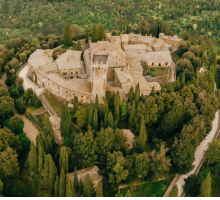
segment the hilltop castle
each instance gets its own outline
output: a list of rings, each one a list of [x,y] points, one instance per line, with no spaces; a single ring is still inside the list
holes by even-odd
[[[151,92],[154,85],[156,92],[161,90],[160,84],[154,81],[154,77],[144,76],[144,70],[148,72],[151,68],[154,70],[161,69],[167,72],[166,76],[168,82],[172,59],[168,48],[171,47],[177,48],[182,39],[175,37],[165,36],[161,33],[159,38],[157,39],[151,36],[142,36],[139,34],[122,34],[119,36],[112,36],[108,32],[106,35],[107,41],[99,41],[96,43],[89,43],[89,48],[85,49],[83,57],[85,62],[81,61],[81,51],[68,50],[61,55],[57,55],[57,59],[53,61],[53,50],[44,50],[38,49],[31,55],[28,61],[29,71],[28,76],[40,86],[45,88],[49,91],[65,99],[70,100],[77,96],[80,102],[87,103],[94,103],[97,94],[99,102],[102,102],[107,90],[115,93],[119,92],[121,100],[127,100],[129,91],[131,86],[135,89],[136,85],[139,84],[141,94],[148,96]]]

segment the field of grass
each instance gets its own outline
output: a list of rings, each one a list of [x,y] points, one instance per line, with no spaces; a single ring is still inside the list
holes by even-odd
[[[43,115],[39,115],[35,117],[37,118],[39,123],[37,124],[42,128],[47,125],[49,117],[50,117],[48,113],[46,111]]]
[[[168,74],[168,68],[150,68],[150,72],[151,76],[155,76],[153,75],[159,76]]]
[[[48,102],[59,116],[61,116],[62,112],[62,105],[67,102],[63,100],[59,100],[55,95],[51,94],[44,94],[46,99]]]
[[[169,178],[159,181],[150,183],[148,182],[141,185],[136,186],[136,190],[132,191],[131,193],[132,197],[162,197],[164,194],[166,190],[171,182],[173,177],[171,176],[167,177]],[[121,193],[122,193],[124,197],[126,193],[129,188],[123,188],[122,190],[121,188]]]
[[[38,109],[38,107],[34,106],[30,106],[28,107],[27,108],[27,109],[29,113],[33,113],[34,111]]]

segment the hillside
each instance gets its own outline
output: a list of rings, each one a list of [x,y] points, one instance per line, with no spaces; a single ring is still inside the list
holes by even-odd
[[[106,30],[115,30],[125,29],[126,24],[129,23],[135,28],[143,17],[150,23],[153,23],[152,19],[163,19],[171,28],[176,34],[187,31],[194,37],[194,35],[203,35],[207,37],[214,37],[215,42],[220,42],[220,5],[217,0],[203,1],[202,0],[194,1],[187,0],[183,1],[166,0],[156,1],[143,0],[139,1],[135,0],[79,0],[71,1],[65,0],[61,1],[49,0],[32,1],[26,0],[0,0],[0,18],[1,22],[0,27],[0,44],[4,44],[7,39],[18,37],[35,35],[36,33],[41,32],[45,35],[51,34],[62,35],[64,24],[68,22],[74,27],[74,33],[79,35],[84,32],[86,27],[87,27],[91,30],[93,24],[102,23]]]

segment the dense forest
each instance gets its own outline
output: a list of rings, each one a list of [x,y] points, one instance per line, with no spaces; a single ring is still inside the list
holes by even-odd
[[[63,0],[42,0],[38,1],[32,0],[18,0],[14,1],[10,0],[0,0],[0,17],[1,21],[0,26],[0,44],[5,43],[7,39],[25,36],[33,36],[37,33],[41,32],[45,35],[52,34],[61,35],[66,22],[68,22],[72,25],[75,35],[80,35],[85,33],[87,27],[91,32],[93,24],[103,24],[106,30],[110,31],[114,29],[119,30],[124,30],[128,22],[135,29],[138,25],[141,19],[143,18],[151,24],[155,21],[163,21],[170,26],[171,30],[180,35],[182,32],[186,32],[190,33],[192,37],[196,37],[197,41],[199,35],[208,38],[213,37],[216,45],[220,40],[220,6],[217,0],[204,1],[200,0],[191,2],[190,0],[182,1],[167,0],[155,1],[143,0],[139,1],[133,0],[100,0],[96,1],[90,0],[77,0],[73,1]]]

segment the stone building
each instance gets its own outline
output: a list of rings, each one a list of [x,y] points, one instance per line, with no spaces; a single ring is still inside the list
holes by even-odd
[[[176,35],[172,37],[173,36],[167,36],[163,34],[165,33],[160,33],[159,36],[160,40],[161,39],[166,43],[173,46],[173,47],[178,48],[180,44],[183,40],[182,38],[178,38],[178,36],[176,36]]]
[[[103,177],[104,176],[99,175],[98,172],[99,172],[99,168],[95,165],[95,166],[83,169],[77,171],[77,174],[78,182],[80,182],[80,179],[84,185],[86,177],[87,174],[91,175],[90,176],[91,181],[94,185],[94,188],[98,186],[99,181],[102,181]],[[69,172],[69,177],[72,183],[74,183],[74,172],[70,173]]]
[[[122,129],[125,137],[126,137],[127,141],[128,147],[129,150],[133,148],[135,143],[134,139],[135,137],[133,133],[128,129]]]

